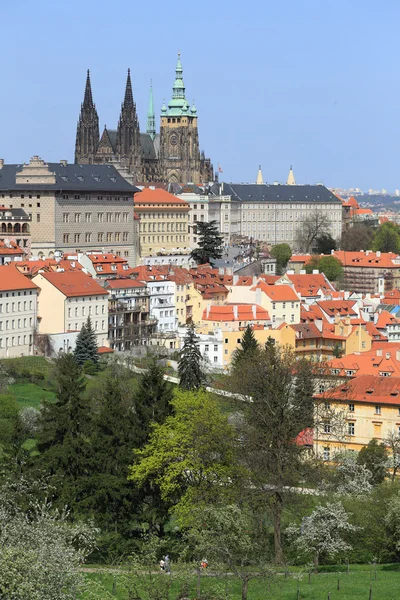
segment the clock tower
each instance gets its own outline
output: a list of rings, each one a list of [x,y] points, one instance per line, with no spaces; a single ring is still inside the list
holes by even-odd
[[[162,179],[167,182],[188,183],[207,183],[213,179],[212,168],[205,170],[199,147],[197,110],[194,104],[190,107],[185,96],[185,88],[183,80],[183,72],[180,57],[178,53],[178,59],[172,97],[167,106],[163,104],[161,111],[160,138],[160,163],[162,174]]]

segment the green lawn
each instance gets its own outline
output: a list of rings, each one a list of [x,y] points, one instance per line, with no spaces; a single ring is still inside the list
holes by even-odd
[[[262,579],[255,579],[249,582],[248,600],[297,600],[298,596],[301,600],[327,600],[330,592],[330,600],[370,600],[370,584],[372,584],[372,600],[400,600],[400,565],[384,565],[379,567],[377,571],[377,579],[375,580],[373,570],[367,565],[352,567],[349,574],[344,573],[330,572],[311,576],[310,584],[306,573],[288,577],[277,575],[274,582]],[[227,582],[222,578],[210,577],[202,577],[202,589],[209,592],[212,597],[212,587],[227,585],[231,593],[229,597],[237,600],[241,598],[240,583],[233,577],[229,577]],[[95,582],[101,583],[108,592],[112,591],[114,575],[97,572],[84,575],[93,583],[93,592],[95,587]],[[116,578],[116,593],[115,598],[119,600],[127,600],[127,596],[117,573]],[[174,600],[177,596],[178,588],[174,585],[171,590],[170,599]],[[195,599],[195,578],[191,587],[190,599]],[[336,588],[340,577],[340,591]],[[97,598],[102,599],[100,591]],[[143,595],[142,600],[149,600]],[[161,573],[160,577],[168,576]],[[299,596],[296,594],[299,586]]]
[[[12,358],[6,359],[2,359],[2,361],[6,367],[10,366],[14,367],[17,371],[28,370],[38,371],[46,375],[47,375],[52,368],[52,362],[48,360],[42,356],[24,356],[22,357]]]
[[[44,389],[39,385],[31,383],[14,383],[9,387],[9,391],[17,398],[18,403],[21,408],[32,406],[38,409],[44,398],[51,400],[55,399],[55,395],[53,392]]]

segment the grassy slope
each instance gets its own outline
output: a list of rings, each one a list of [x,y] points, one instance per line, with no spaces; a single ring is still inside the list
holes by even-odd
[[[44,389],[39,385],[31,383],[14,383],[9,388],[10,392],[14,394],[17,399],[19,405],[22,409],[30,405],[38,409],[44,398],[52,400],[56,398],[53,392]]]
[[[398,600],[400,596],[400,565],[383,565],[378,568],[376,581],[368,565],[358,566],[352,566],[350,574],[340,574],[340,590],[337,590],[338,573],[322,573],[316,576],[312,575],[310,585],[308,581],[308,575],[304,573],[299,581],[300,599],[305,600],[327,600],[329,591],[331,600],[368,600],[369,596],[370,585],[372,581],[372,600]],[[268,581],[259,578],[249,582],[248,600],[295,600],[297,596],[297,579],[291,577],[286,579],[280,574],[275,581],[268,586]],[[90,580],[95,580],[101,582],[110,593],[112,589],[113,576],[108,574],[90,573],[85,576]],[[228,586],[235,600],[240,600],[241,596],[239,582],[233,578],[229,578]],[[202,584],[204,590],[216,584],[216,577],[203,577]],[[117,585],[117,593],[115,597],[119,600],[127,600],[127,596],[119,584],[117,575],[116,581]],[[194,578],[190,598],[195,598],[195,584]],[[177,596],[172,591],[171,599]]]

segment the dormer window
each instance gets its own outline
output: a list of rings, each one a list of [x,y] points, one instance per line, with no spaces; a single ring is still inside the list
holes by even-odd
[[[111,265],[111,270],[116,271],[117,269],[116,265]]]
[[[103,267],[100,265],[99,265],[96,267],[97,271],[103,271]]]

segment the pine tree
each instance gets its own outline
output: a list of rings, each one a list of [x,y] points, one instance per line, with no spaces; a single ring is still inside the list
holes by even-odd
[[[39,466],[52,476],[54,485],[61,505],[67,504],[71,508],[77,506],[84,497],[83,484],[89,473],[90,450],[89,435],[91,424],[91,410],[87,401],[83,399],[83,392],[85,388],[85,382],[82,375],[82,371],[71,354],[66,354],[56,360],[55,366],[56,372],[57,397],[56,401],[44,401],[43,408],[41,412],[40,427],[37,437],[37,447],[40,454],[38,460]]]
[[[249,324],[245,330],[242,336],[241,341],[241,345],[237,348],[233,354],[232,359],[232,367],[235,368],[240,361],[247,358],[259,349],[258,341],[255,339],[254,332],[251,326]]]
[[[219,233],[218,226],[216,221],[212,221],[210,222],[197,222],[196,226],[197,230],[197,236],[200,238],[198,242],[198,248],[192,250],[191,254],[191,258],[199,264],[203,264],[211,262],[213,260],[221,258],[223,254],[222,248],[223,242],[223,238]]]
[[[197,390],[203,385],[204,379],[204,375],[202,371],[201,364],[202,356],[199,348],[198,337],[195,333],[193,326],[189,326],[184,341],[183,347],[181,351],[178,366],[178,371],[180,379],[180,388],[188,390]]]
[[[150,424],[153,422],[162,423],[171,411],[171,407],[170,403],[173,397],[172,385],[164,379],[164,371],[157,363],[156,357],[154,358],[146,371],[142,376],[135,397],[135,410],[140,420],[143,438],[143,442],[147,442],[147,438],[150,430]]]
[[[83,366],[87,360],[95,365],[97,365],[99,361],[97,340],[95,332],[92,326],[90,317],[88,317],[87,321],[82,327],[77,339],[74,354],[75,359],[79,366]]]

